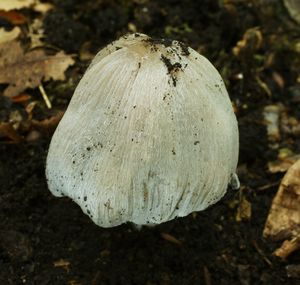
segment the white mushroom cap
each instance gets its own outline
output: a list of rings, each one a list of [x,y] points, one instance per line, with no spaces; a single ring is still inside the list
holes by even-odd
[[[222,79],[217,71],[208,60],[192,49],[177,41],[161,40],[154,40],[143,34],[135,34],[125,36],[107,46],[98,53],[81,80],[76,90],[65,114],[52,138],[47,159],[46,174],[50,191],[56,196],[70,196],[96,224],[103,227],[112,227],[127,222],[132,222],[139,225],[157,224],[204,209],[218,201],[225,193],[230,181],[238,186],[235,173],[238,159],[238,131],[236,118]]]

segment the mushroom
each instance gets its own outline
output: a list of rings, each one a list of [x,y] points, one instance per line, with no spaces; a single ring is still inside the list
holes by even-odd
[[[53,135],[47,158],[46,173],[49,189],[56,196],[67,196],[74,200],[95,223],[102,227],[113,227],[130,221],[138,225],[158,224],[205,209],[222,198],[230,184],[234,189],[240,186],[235,173],[238,159],[238,130],[236,118],[222,78],[210,62],[194,50],[180,42],[169,40],[156,40],[143,34],[136,33],[124,36],[101,50],[91,63],[77,87],[66,112]]]

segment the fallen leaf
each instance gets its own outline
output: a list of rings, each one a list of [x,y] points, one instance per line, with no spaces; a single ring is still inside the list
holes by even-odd
[[[42,46],[45,44],[41,41],[43,40],[45,36],[44,35],[43,22],[42,20],[37,18],[38,19],[34,19],[33,23],[29,26],[28,37],[29,37],[31,41],[31,46],[30,44],[31,49]]]
[[[29,8],[31,6],[35,3],[35,0],[1,0],[0,3],[0,10],[8,11],[13,10],[17,10],[25,8]]]
[[[36,3],[33,8],[33,10],[42,14],[44,14],[53,9],[55,7],[50,3],[44,3],[36,2]]]
[[[3,122],[5,123],[0,123],[0,137],[2,136],[6,138],[9,138],[12,142],[17,143],[23,142],[22,141],[23,139],[17,132],[13,127],[13,124],[8,122]]]
[[[42,80],[47,81],[51,79],[56,80],[64,80],[65,76],[64,72],[69,66],[74,64],[74,61],[70,55],[66,55],[63,50],[52,56],[46,54],[44,50],[40,49],[33,50],[26,53],[22,50],[19,42],[15,41],[0,44],[0,54],[2,55],[0,59],[0,83],[8,83],[9,85],[4,91],[4,95],[8,97],[16,96],[28,88],[34,88],[40,85]]]
[[[22,14],[20,12],[14,11],[1,11],[0,9],[0,18],[4,19],[15,25],[21,25],[27,22],[27,18]]]
[[[300,248],[300,238],[298,237],[296,237],[291,240],[286,240],[282,243],[281,247],[275,250],[273,254],[278,257],[279,257],[284,260],[292,253]]]
[[[285,158],[270,162],[268,162],[268,169],[270,173],[286,172],[299,158],[300,160],[300,155],[290,155],[292,156],[285,157]]]
[[[18,37],[20,35],[21,31],[19,27],[16,27],[10,31],[6,31],[4,28],[0,28],[0,45],[6,42],[8,42],[12,41]]]
[[[43,133],[48,136],[52,134],[56,128],[62,117],[64,113],[64,112],[61,111],[59,112],[53,116],[47,119],[41,120],[43,121],[32,120],[31,125],[33,128]]]
[[[20,103],[22,104],[28,102],[31,98],[31,96],[25,93],[22,93],[16,96],[12,97],[12,102],[16,103]]]
[[[273,200],[266,223],[264,229],[263,236],[271,238],[274,240],[279,240],[288,239],[300,236],[300,159],[291,166],[283,178],[279,187],[279,189]]]

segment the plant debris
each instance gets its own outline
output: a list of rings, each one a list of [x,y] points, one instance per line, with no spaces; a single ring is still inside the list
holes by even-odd
[[[74,64],[74,61],[70,55],[66,55],[63,50],[52,56],[46,55],[45,51],[41,49],[33,50],[25,53],[21,47],[20,43],[16,41],[11,41],[0,44],[0,54],[5,55],[5,57],[0,57],[0,83],[9,83],[9,86],[4,91],[4,96],[11,97],[18,95],[28,88],[34,88],[40,85],[42,81],[47,81],[51,79],[56,80],[65,80],[65,70],[70,66]]]
[[[36,1],[34,0],[1,0],[0,5],[0,10],[9,11],[13,10],[17,10],[31,7]]]
[[[0,50],[0,77],[7,72],[3,65],[11,67],[10,81],[0,85],[0,284],[93,284],[168,284],[214,284],[226,285],[255,284],[298,285],[300,276],[299,221],[297,178],[293,164],[299,159],[300,139],[300,49],[299,0],[238,0],[168,1],[151,0],[118,1],[0,0],[0,45],[5,44],[7,48]],[[240,137],[240,154],[239,173],[243,192],[231,191],[218,203],[205,211],[172,221],[155,228],[144,228],[137,232],[129,224],[109,230],[100,229],[83,216],[79,208],[66,198],[58,202],[47,191],[44,173],[45,161],[51,135],[67,105],[90,59],[105,45],[129,32],[150,34],[153,38],[170,38],[187,44],[208,58],[221,73],[239,121]],[[60,51],[75,54],[76,62],[65,72],[59,67],[67,81],[44,80],[46,61],[36,63],[43,72],[36,78],[26,57],[37,50],[43,51],[43,58],[52,57]],[[15,80],[20,84],[16,96],[8,97],[2,93],[15,84]],[[32,78],[38,83],[29,88],[22,80],[24,68],[26,80]],[[182,46],[179,56],[190,56],[188,48]],[[262,236],[264,224],[268,225],[268,235]],[[291,175],[289,179],[281,179],[287,170]],[[46,105],[46,97],[51,104],[51,110]],[[168,55],[172,65],[177,61]],[[47,97],[40,96],[43,88]]]
[[[1,44],[15,40],[20,35],[21,31],[19,27],[16,27],[10,31],[6,31],[4,28],[0,28],[0,46],[1,48]]]
[[[263,234],[266,237],[272,238],[274,240],[292,239],[290,241],[286,240],[281,247],[275,251],[275,255],[285,258],[292,252],[300,247],[299,237],[300,235],[300,160],[299,160],[291,166],[283,178],[279,187],[279,189],[272,203],[271,207],[265,226]]]

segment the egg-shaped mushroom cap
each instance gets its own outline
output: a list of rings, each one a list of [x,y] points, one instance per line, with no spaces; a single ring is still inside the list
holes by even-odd
[[[47,159],[46,174],[50,191],[56,196],[67,196],[73,199],[96,224],[102,227],[112,227],[127,222],[132,222],[139,225],[158,224],[179,217],[185,216],[192,212],[203,210],[220,199],[225,193],[229,183],[234,179],[233,185],[237,185],[235,175],[238,158],[238,130],[236,118],[222,78],[210,62],[194,50],[177,41],[165,40],[155,40],[143,34],[132,34],[123,37],[104,48],[97,54],[78,85],[66,112],[53,135]]]

